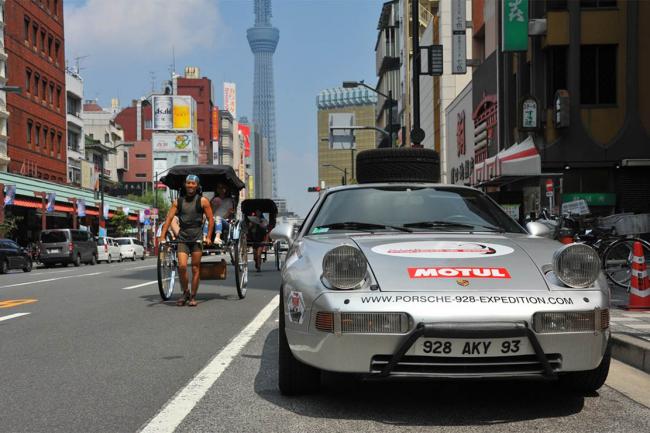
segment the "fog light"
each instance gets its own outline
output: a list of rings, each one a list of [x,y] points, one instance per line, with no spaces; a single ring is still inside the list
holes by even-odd
[[[570,312],[545,312],[535,313],[533,317],[533,325],[535,332],[540,333],[586,332],[594,332],[596,329],[596,314],[601,315],[601,310],[592,311]],[[603,320],[599,316],[599,321]]]
[[[341,333],[372,334],[405,334],[410,328],[410,317],[405,313],[341,313]]]

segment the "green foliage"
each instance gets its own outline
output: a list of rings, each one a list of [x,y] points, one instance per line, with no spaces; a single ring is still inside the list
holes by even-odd
[[[152,208],[156,207],[159,211],[159,221],[164,221],[168,212],[170,207],[170,203],[168,201],[166,193],[157,190],[155,195],[153,191],[148,191],[140,195],[129,195],[127,199],[148,205]]]
[[[3,223],[0,223],[0,237],[5,238],[12,236],[18,229],[18,223],[24,218],[20,216],[6,216]]]
[[[128,217],[125,213],[120,210],[113,215],[110,219],[110,223],[114,230],[116,236],[127,236],[130,232],[132,228],[131,224],[129,222]]]

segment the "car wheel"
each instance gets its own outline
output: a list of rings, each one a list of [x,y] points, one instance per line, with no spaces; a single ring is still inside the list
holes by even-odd
[[[92,255],[91,262],[90,260],[90,265],[94,265],[93,266],[97,264],[97,257],[96,255]]]
[[[390,182],[439,182],[440,163],[438,153],[432,149],[403,147],[405,148],[389,148],[371,149],[360,152],[357,156],[357,183]]]
[[[145,259],[145,252],[143,251],[141,258],[142,261],[146,260]]]
[[[78,253],[73,262],[73,264],[75,267],[79,267],[81,264],[81,257]]]
[[[119,261],[120,263],[123,262],[123,257],[121,253],[119,256]]]
[[[30,260],[28,260],[25,266],[24,268],[23,266],[23,271],[27,273],[32,271],[33,266],[33,262]]]
[[[585,393],[591,393],[597,391],[605,382],[608,376],[611,358],[611,348],[608,346],[601,362],[597,368],[592,370],[566,373],[560,377],[560,383],[565,387],[574,391]]]
[[[112,256],[109,254],[108,256],[107,263],[110,264],[112,263]]]
[[[280,295],[279,342],[278,375],[278,383],[280,391],[283,395],[292,396],[317,392],[320,387],[320,370],[301,362],[293,355],[289,346],[285,331],[284,306],[284,297]]]
[[[133,252],[131,259],[134,263],[136,260],[136,254],[137,253]]]
[[[7,261],[8,260],[3,260],[1,264],[0,262],[0,274],[5,274],[7,273],[9,269],[9,265]]]

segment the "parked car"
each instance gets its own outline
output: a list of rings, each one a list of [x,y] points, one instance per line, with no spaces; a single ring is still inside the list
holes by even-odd
[[[123,259],[120,246],[116,243],[114,239],[109,237],[97,237],[97,258],[98,262],[105,261],[110,264],[113,260],[117,260],[121,263]]]
[[[71,263],[75,266],[80,266],[81,262],[93,265],[97,263],[97,244],[89,232],[83,230],[69,229],[54,229],[41,232],[40,260],[47,268],[59,263],[66,265]]]
[[[144,247],[140,241],[134,238],[130,237],[122,237],[118,238],[115,238],[116,243],[120,246],[121,254],[124,259],[129,258],[134,261],[138,258],[144,261],[145,257],[145,251]]]
[[[21,269],[25,272],[30,272],[32,269],[32,261],[30,256],[27,251],[12,240],[6,239],[0,239],[0,273],[4,274],[5,273],[12,269]]]

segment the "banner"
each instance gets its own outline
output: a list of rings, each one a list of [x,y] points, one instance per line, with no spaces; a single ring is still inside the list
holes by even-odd
[[[140,210],[139,213],[139,221],[140,223],[144,223],[145,221],[145,217],[144,210]]]
[[[212,109],[212,129],[212,141],[218,141],[219,139],[219,107],[215,106]]]
[[[47,206],[46,211],[49,212],[53,212],[55,209],[56,193],[54,192],[49,192],[51,193],[47,193],[46,198],[47,196]]]
[[[6,185],[5,189],[5,193],[4,204],[5,206],[14,204],[15,194],[16,190],[16,186],[14,185]]]
[[[232,114],[233,118],[237,117],[236,85],[235,83],[225,82],[223,83],[224,99],[224,109],[228,111]]]
[[[104,219],[108,219],[109,213],[109,206],[108,204],[104,204],[103,217]]]
[[[528,25],[529,19],[528,0],[503,0],[502,7],[502,51],[528,51]]]
[[[250,157],[251,153],[250,136],[250,127],[249,125],[245,125],[240,123],[238,126],[239,132],[242,137],[243,137],[244,147],[244,156],[246,157]]]
[[[77,216],[80,217],[85,217],[86,215],[86,210],[85,201],[82,199],[78,199],[77,202]]]

